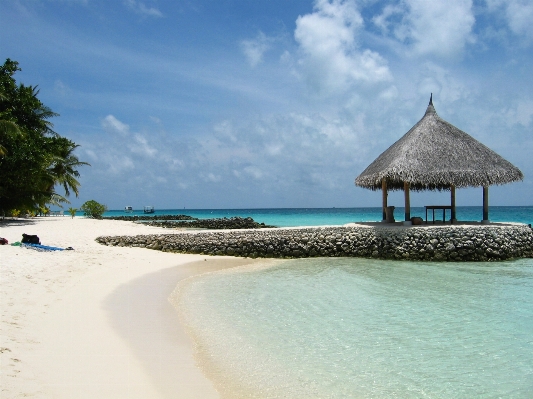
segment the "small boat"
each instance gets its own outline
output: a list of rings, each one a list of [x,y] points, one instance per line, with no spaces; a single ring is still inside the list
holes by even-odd
[[[144,209],[144,213],[154,213],[155,211],[153,206],[145,206]]]
[[[129,213],[133,212],[133,210],[132,206],[127,206],[124,208],[124,212]]]

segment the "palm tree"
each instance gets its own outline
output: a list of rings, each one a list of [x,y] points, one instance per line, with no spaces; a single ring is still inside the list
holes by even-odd
[[[19,135],[23,135],[17,124],[11,121],[7,120],[0,119],[0,140],[4,137],[13,137]],[[7,151],[0,141],[0,158],[7,154]],[[6,96],[2,93],[0,93],[0,101],[6,101]]]
[[[7,136],[11,136],[12,137],[18,135],[23,135],[17,125],[13,122],[5,120],[0,120],[0,139],[3,137]],[[0,142],[0,156],[4,157],[7,153],[7,150]]]
[[[53,184],[50,188],[53,193],[53,186],[58,184],[64,187],[66,198],[70,195],[71,189],[77,197],[79,193],[79,188],[80,184],[77,179],[80,175],[77,169],[79,166],[90,165],[89,163],[80,161],[77,156],[72,153],[79,145],[69,141],[60,150],[58,154],[54,155],[50,160],[50,165],[46,171],[53,180]]]

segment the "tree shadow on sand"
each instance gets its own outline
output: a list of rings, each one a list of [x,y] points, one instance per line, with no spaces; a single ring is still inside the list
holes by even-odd
[[[32,226],[36,224],[36,221],[32,219],[19,218],[15,219],[8,218],[2,219],[0,217],[0,227],[22,226]]]

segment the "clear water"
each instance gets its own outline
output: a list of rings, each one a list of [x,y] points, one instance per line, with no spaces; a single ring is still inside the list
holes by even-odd
[[[533,259],[496,263],[448,263],[396,262],[349,258],[314,258],[280,262],[271,268],[236,269],[195,277],[180,284],[175,302],[196,343],[200,364],[225,397],[260,398],[533,398]]]
[[[155,215],[170,215],[184,214],[202,219],[211,218],[218,218],[238,216],[243,217],[251,217],[258,222],[281,227],[305,226],[340,225],[353,222],[372,221],[379,221],[383,218],[381,208],[374,207],[372,208],[292,208],[270,209],[203,209],[199,210],[189,209],[156,209]],[[491,206],[489,216],[491,221],[500,222],[519,222],[533,224],[533,206],[512,207]],[[482,219],[482,207],[474,206],[470,207],[457,207],[457,220],[470,221],[478,221]],[[113,210],[105,213],[104,216],[143,215],[143,210],[138,210],[128,214],[121,210]],[[425,208],[413,207],[411,211],[411,216],[419,216],[425,218]],[[398,206],[395,210],[396,220],[403,220],[404,208]],[[442,211],[436,211],[435,218],[442,218]],[[447,211],[446,218],[450,219],[450,211]]]

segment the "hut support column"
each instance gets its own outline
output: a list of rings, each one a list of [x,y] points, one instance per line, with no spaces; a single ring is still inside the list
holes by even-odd
[[[411,220],[410,209],[410,183],[406,182],[404,182],[404,186],[405,206],[405,221],[409,221]]]
[[[383,214],[383,218],[382,221],[384,222],[386,221],[386,217],[387,199],[387,183],[385,178],[383,178],[382,181],[382,200],[383,206],[382,204],[383,209],[382,210]]]
[[[487,186],[483,186],[483,218],[482,223],[488,224],[489,223],[489,193],[488,191],[489,187]]]
[[[456,216],[456,189],[454,185],[451,185],[451,222],[452,224],[457,221]]]

